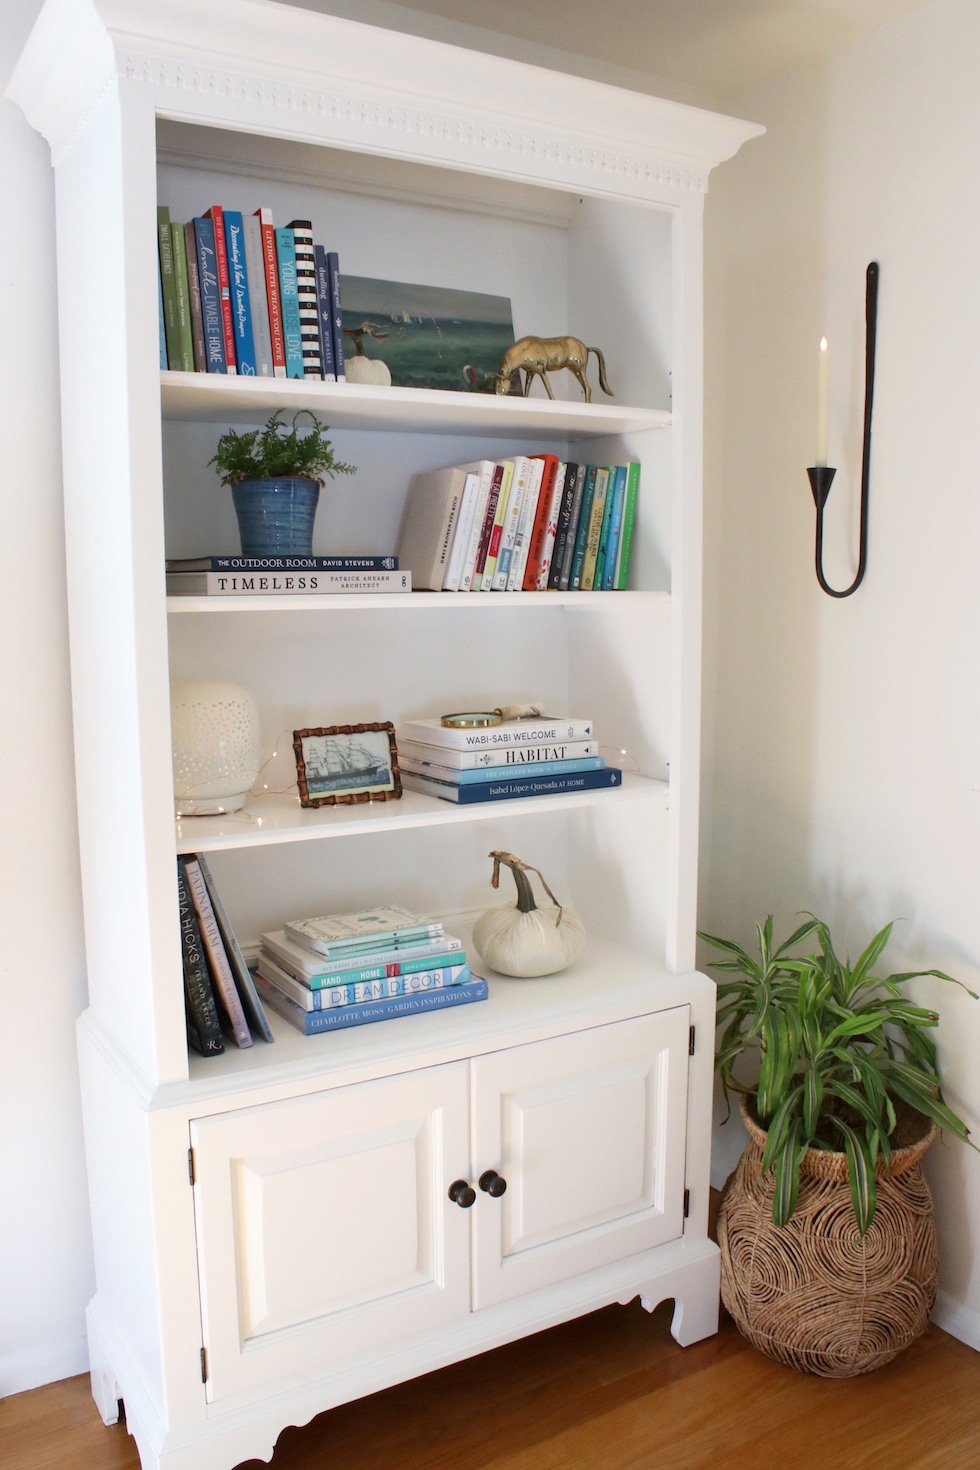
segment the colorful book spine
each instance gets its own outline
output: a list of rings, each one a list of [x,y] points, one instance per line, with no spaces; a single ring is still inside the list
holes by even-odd
[[[287,938],[301,947],[328,958],[350,957],[351,963],[357,963],[359,957],[407,946],[430,939],[442,938],[442,926],[439,922],[409,926],[397,931],[387,931],[361,938],[325,938],[317,920],[286,921],[284,928]]]
[[[541,456],[544,468],[537,515],[532,535],[527,566],[523,584],[524,590],[545,590],[547,586],[547,575],[557,530],[557,516],[563,481],[560,463],[556,455]]]
[[[262,934],[263,953],[267,953],[285,971],[311,988],[317,988],[330,983],[356,982],[413,972],[420,969],[434,969],[463,962],[462,941],[454,936],[445,935],[433,940],[397,950],[383,950],[372,954],[369,962],[363,964],[346,956],[332,960],[326,959],[290,941],[283,930]]]
[[[496,464],[493,469],[481,537],[474,566],[473,578],[470,591],[481,591],[496,519],[496,515],[504,474],[504,464]]]
[[[275,230],[275,237],[279,276],[279,287],[282,315],[286,373],[287,378],[305,378],[297,284],[295,247],[292,230],[280,227]]]
[[[456,785],[434,781],[405,770],[402,775],[402,783],[406,789],[461,804],[476,804],[493,801],[582,792],[617,787],[622,784],[622,772],[619,768],[607,767],[601,770],[560,776],[548,776],[490,782],[482,785]]]
[[[184,226],[186,263],[189,291],[194,367],[195,371],[206,371],[206,350],[204,338],[202,306],[195,234],[193,221],[188,221]]]
[[[513,476],[507,506],[503,519],[496,566],[491,590],[506,591],[509,572],[522,511],[524,507],[528,485],[529,461],[525,456],[517,455],[513,461]]]
[[[558,586],[562,592],[569,589],[583,501],[585,497],[585,488],[588,476],[588,466],[580,464],[577,468],[573,489],[566,540],[562,555],[561,568]]]
[[[616,478],[610,505],[607,537],[602,568],[601,589],[606,591],[614,589],[622,525],[622,519],[628,471],[627,465],[618,465],[616,469]]]
[[[581,590],[583,569],[585,561],[591,517],[592,503],[594,497],[598,466],[588,466],[579,514],[569,582],[569,590]]]
[[[196,217],[193,222],[196,245],[199,281],[201,293],[202,322],[204,335],[206,368],[207,372],[226,373],[226,364],[220,290],[217,268],[213,221],[208,217]]]
[[[169,366],[166,341],[166,333],[161,273],[160,268],[159,251],[158,247],[158,306],[159,328],[159,363],[161,370],[167,370]]]
[[[541,492],[544,465],[540,459],[532,457],[528,462],[528,480],[525,498],[522,508],[515,542],[514,553],[508,574],[507,591],[522,590],[530,549],[530,542],[537,516],[537,510]]]
[[[394,555],[364,556],[327,556],[313,555],[252,557],[215,555],[210,557],[183,559],[167,559],[166,570],[171,573],[193,571],[368,571],[398,571],[398,557]]]
[[[203,854],[196,854],[196,860],[205,884],[224,949],[249,1029],[254,1031],[267,1043],[274,1042],[274,1037],[257,994],[251,974],[248,968],[206,860]]]
[[[243,1049],[251,1047],[253,1043],[241,1001],[222,941],[220,932],[201,869],[196,858],[186,858],[184,862],[184,872],[198,921],[213,983],[228,1020],[236,1045]]]
[[[293,233],[296,261],[297,293],[305,377],[322,379],[322,367],[315,255],[312,225],[310,220],[293,219],[287,226]]]
[[[190,292],[188,276],[184,228],[183,224],[172,223],[171,228],[174,275],[176,294],[179,354],[177,363],[171,365],[181,371],[194,372],[193,334],[192,330]]]
[[[235,332],[232,310],[228,259],[222,206],[213,205],[206,213],[213,226],[215,257],[217,271],[225,363],[225,370],[228,375],[235,375],[237,371]]]
[[[427,761],[422,761],[400,754],[400,767],[403,772],[408,771],[453,785],[484,784],[491,781],[516,780],[540,776],[563,775],[579,772],[605,769],[605,759],[599,756],[531,763],[515,766],[460,770]]]
[[[178,909],[180,929],[188,1041],[203,1056],[217,1055],[224,1051],[221,1029],[196,914],[188,886],[183,859],[177,858]]]
[[[337,382],[346,381],[341,288],[341,283],[338,252],[328,251],[327,258],[332,314],[332,319],[334,358],[334,368]]]
[[[469,979],[471,971],[465,960],[454,966],[420,971],[398,976],[383,976],[369,981],[340,983],[336,981],[317,988],[310,987],[289,974],[264,953],[258,961],[258,974],[308,1011],[316,1011],[386,999],[390,997],[422,993],[462,983]]]
[[[570,741],[513,746],[500,749],[462,750],[399,738],[399,758],[407,755],[415,760],[451,767],[458,771],[493,768],[508,768],[543,762],[589,758],[599,754],[598,744],[594,740]]]
[[[558,517],[555,540],[548,571],[547,586],[549,590],[558,590],[562,569],[562,565],[569,528],[576,478],[579,466],[575,463],[566,463],[559,504]]]
[[[228,266],[230,297],[234,333],[236,361],[238,373],[244,376],[257,376],[245,247],[243,216],[240,211],[224,210],[224,228]]]
[[[247,270],[256,371],[258,377],[273,377],[273,364],[270,319],[263,252],[262,227],[258,217],[254,214],[243,216],[246,266]]]
[[[612,465],[608,470],[607,484],[599,533],[596,558],[592,576],[592,590],[601,590],[607,551],[608,537],[612,507],[618,475],[618,468]]]
[[[269,208],[261,208],[254,213],[259,218],[262,234],[263,261],[269,317],[274,377],[286,377],[286,362],[275,231],[272,212]]]
[[[583,562],[581,578],[581,590],[588,591],[593,590],[595,569],[597,561],[610,476],[608,467],[597,467],[594,491],[590,513],[585,556]]]
[[[638,462],[631,462],[628,471],[615,585],[618,590],[625,590],[628,585],[628,575],[637,508],[640,466]]]
[[[418,994],[392,997],[385,1000],[362,1003],[358,1005],[308,1012],[259,977],[257,983],[263,1001],[296,1028],[308,1035],[366,1024],[416,1013],[453,1007],[488,999],[488,986],[485,979],[476,976],[464,983]]]
[[[314,254],[316,277],[317,303],[321,353],[324,381],[334,382],[336,378],[333,336],[333,319],[329,272],[326,249],[320,245],[314,245]]]
[[[472,590],[478,552],[482,541],[488,500],[495,467],[492,461],[481,461],[473,464],[470,468],[478,478],[478,484],[468,542],[463,559],[459,587],[460,591],[468,592]]]
[[[171,369],[177,369],[180,359],[180,346],[178,326],[176,286],[173,253],[173,241],[168,206],[157,206],[158,248],[168,365]]]

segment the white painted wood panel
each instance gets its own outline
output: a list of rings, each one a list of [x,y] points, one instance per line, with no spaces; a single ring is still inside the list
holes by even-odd
[[[468,1170],[466,1063],[458,1063],[298,1100],[196,1120],[192,1124],[201,1288],[205,1341],[209,1356],[208,1398],[215,1402],[241,1392],[315,1378],[399,1338],[429,1330],[465,1314],[469,1305],[469,1244],[465,1213],[447,1199],[448,1186]]]
[[[474,1172],[495,1169],[507,1182],[506,1192],[497,1199],[481,1191],[475,1213],[474,1307],[482,1308],[679,1237],[682,1233],[689,1007],[677,1009],[497,1053],[473,1060]]]

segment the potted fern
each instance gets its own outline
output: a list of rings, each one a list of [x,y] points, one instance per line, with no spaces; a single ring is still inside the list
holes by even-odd
[[[290,428],[282,421],[282,410],[275,412],[261,430],[229,431],[219,439],[216,454],[211,460],[223,484],[231,486],[240,531],[243,556],[309,556],[312,551],[312,534],[320,488],[327,476],[355,473],[355,467],[338,461],[327,435],[328,429],[309,409],[296,412]],[[301,431],[297,422],[305,418],[312,422]]]
[[[738,1092],[750,1141],[722,1196],[718,1228],[722,1259],[722,1298],[744,1334],[770,1356],[824,1376],[850,1376],[885,1363],[925,1329],[936,1292],[937,1256],[931,1201],[919,1161],[940,1127],[968,1142],[968,1129],[942,1098],[935,1045],[929,1033],[939,1022],[936,1012],[910,1003],[903,989],[908,980],[927,975],[960,984],[936,969],[877,975],[874,971],[891,935],[891,923],[876,934],[853,964],[837,955],[828,926],[813,916],[776,947],[771,916],[757,928],[758,958],[731,941],[701,934],[722,956],[708,966],[727,976],[719,986],[717,1068],[726,1097]]]

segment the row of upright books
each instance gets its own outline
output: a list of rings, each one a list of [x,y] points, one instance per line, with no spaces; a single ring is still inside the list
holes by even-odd
[[[205,1057],[223,1053],[226,1034],[240,1049],[252,1046],[254,1035],[267,1042],[275,1040],[251,976],[228,919],[203,854],[177,857],[177,876],[187,1036],[190,1047]]]
[[[275,227],[271,210],[263,207],[251,215],[214,205],[201,216],[183,224],[170,221],[169,206],[158,206],[160,365],[164,369],[265,377],[312,378],[333,382],[345,379],[338,254],[314,242],[311,220],[293,219],[286,227]]]
[[[592,720],[566,719],[557,720],[523,719],[506,721],[483,728],[451,728],[436,720],[407,721],[399,730],[399,760],[403,787],[412,791],[465,805],[494,801],[613,788],[622,785],[622,769],[609,766],[599,752]]]
[[[298,1029],[308,1035],[487,999],[487,981],[473,974],[460,939],[444,932],[443,925],[396,906],[382,906],[371,910],[290,921],[280,930],[263,934],[255,981],[264,1003]]]
[[[416,474],[410,486],[398,549],[400,563],[411,570],[415,587],[456,592],[625,590],[637,510],[639,463],[605,466],[566,462],[552,453],[533,456],[516,455],[496,463],[488,460]]]

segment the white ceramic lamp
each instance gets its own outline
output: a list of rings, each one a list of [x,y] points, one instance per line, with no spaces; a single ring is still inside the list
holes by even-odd
[[[260,732],[257,708],[251,695],[243,687],[226,681],[202,682],[179,682],[171,685],[172,748],[175,805],[178,816],[214,815],[241,810],[257,777],[260,761]]]

